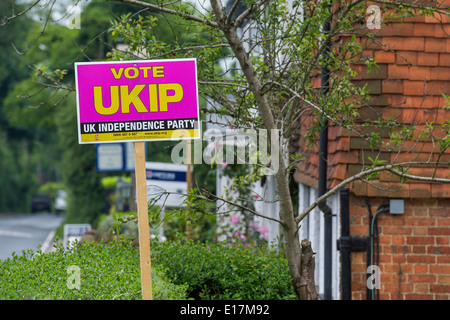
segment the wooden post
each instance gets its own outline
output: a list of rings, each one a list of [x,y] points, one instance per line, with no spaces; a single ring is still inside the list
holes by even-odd
[[[186,143],[187,141],[187,188],[188,192],[192,187],[192,184],[191,167],[192,149],[191,140],[187,140]]]
[[[192,151],[191,140],[186,140],[187,146],[186,156],[187,170],[186,174],[187,186],[187,193],[192,188],[191,165],[191,155]],[[189,223],[190,217],[188,213],[187,219],[186,230],[186,235],[187,239],[191,239],[191,232],[190,221]],[[189,213],[189,207],[188,208],[187,207]]]
[[[135,158],[135,172],[136,186],[137,204],[138,220],[139,242],[140,258],[141,278],[142,296],[143,300],[152,300],[152,287],[151,268],[150,243],[148,213],[147,192],[145,161],[145,142],[139,141],[141,142],[134,142]]]

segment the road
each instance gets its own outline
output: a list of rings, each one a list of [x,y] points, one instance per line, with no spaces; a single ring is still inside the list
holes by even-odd
[[[11,256],[14,251],[19,255],[22,255],[22,249],[33,249],[33,252],[37,250],[39,244],[43,245],[41,249],[45,252],[46,240],[49,245],[47,249],[51,249],[52,245],[51,241],[53,230],[61,224],[64,218],[63,216],[50,213],[39,213],[35,214],[18,214],[0,215],[0,259],[3,260]]]

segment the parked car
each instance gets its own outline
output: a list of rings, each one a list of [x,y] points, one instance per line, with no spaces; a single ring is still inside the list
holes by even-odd
[[[56,214],[59,214],[65,211],[66,209],[67,204],[66,200],[67,196],[67,192],[64,190],[58,190],[56,194],[54,207],[55,207]]]
[[[41,194],[37,194],[32,196],[31,207],[31,212],[34,213],[40,211],[46,211],[50,212],[51,210],[51,200],[49,196]]]

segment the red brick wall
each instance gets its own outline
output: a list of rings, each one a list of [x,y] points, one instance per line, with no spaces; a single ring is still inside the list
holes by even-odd
[[[382,26],[380,30],[374,30],[377,41],[373,42],[367,37],[356,38],[365,48],[361,57],[373,56],[378,65],[377,71],[368,72],[366,65],[362,62],[357,62],[352,66],[357,72],[354,83],[361,86],[367,85],[372,98],[370,107],[362,107],[359,111],[361,122],[392,117],[398,122],[416,126],[416,134],[411,141],[405,141],[403,145],[392,153],[386,150],[371,150],[370,145],[354,133],[330,124],[328,139],[328,188],[332,188],[343,180],[361,171],[364,165],[370,164],[369,157],[374,158],[378,156],[380,160],[386,160],[390,163],[410,161],[436,161],[439,156],[439,145],[430,140],[418,139],[418,133],[425,128],[427,123],[442,124],[450,118],[450,109],[442,107],[447,103],[442,94],[450,95],[450,18],[441,15],[438,19],[419,15],[407,19],[403,22],[395,21]],[[417,197],[450,197],[450,188],[413,181],[401,183],[390,174],[381,174],[379,181],[374,183],[375,187],[359,182],[350,185],[351,191],[360,196]],[[304,154],[305,160],[299,164],[294,176],[297,181],[317,188],[317,149],[313,149]],[[312,115],[306,113],[300,121],[301,125],[297,139],[293,143],[292,152],[306,150],[305,141],[300,137],[304,137]],[[410,168],[409,174],[431,176],[433,168],[420,166]],[[448,178],[450,171],[448,165],[438,167],[434,177]],[[438,159],[445,163],[450,161],[450,149]],[[318,74],[313,74],[313,84],[318,87],[321,83]],[[350,38],[341,37],[336,40],[336,46]],[[436,136],[443,135],[439,127],[431,133]],[[387,141],[389,132],[381,132],[382,137]]]
[[[419,299],[450,300],[450,199],[406,199],[405,204],[405,213],[401,215],[394,215],[387,213],[382,213],[378,216],[379,244],[379,265],[381,274],[379,294],[379,298],[383,300],[415,300]],[[352,252],[352,299],[357,300],[366,300],[366,282],[367,256],[366,252]],[[350,232],[353,237],[367,237],[369,222],[366,198],[352,196],[350,213],[351,219],[351,227]],[[369,199],[373,215],[384,199]]]
[[[351,199],[350,211],[352,236],[367,237],[369,225],[366,198],[370,201],[373,214],[384,199],[401,198],[405,200],[405,213],[401,215],[381,214],[378,219],[379,232],[381,284],[380,299],[450,299],[450,184],[420,182],[412,180],[402,183],[390,173],[381,173],[377,179],[369,184],[362,181],[350,183]],[[393,116],[407,124],[417,125],[418,131],[431,121],[436,124],[443,123],[450,118],[450,110],[444,110],[445,101],[441,94],[450,95],[450,17],[438,18],[419,16],[407,18],[404,22],[392,22],[375,31],[377,39],[383,46],[373,43],[366,38],[359,38],[365,49],[362,53],[363,57],[375,55],[375,60],[378,64],[378,72],[368,72],[364,63],[355,63],[354,68],[358,72],[354,84],[367,86],[371,91],[372,100],[370,108],[360,109],[361,121],[377,119],[380,113],[384,119]],[[401,149],[394,152],[383,150],[374,150],[360,137],[330,123],[328,151],[328,188],[332,188],[343,180],[360,172],[370,157],[390,162],[401,161],[435,161],[439,152],[439,145],[427,139],[405,141]],[[366,253],[353,252],[352,257],[352,280],[353,300],[366,299]],[[304,154],[305,160],[298,165],[294,177],[296,181],[317,188],[317,148]],[[408,174],[450,178],[450,167],[446,164],[436,168],[432,165],[411,167]],[[305,115],[295,145],[300,152],[306,150],[303,139],[310,115]],[[439,160],[450,163],[450,152],[446,152]],[[313,84],[320,86],[317,77]],[[450,1],[446,0],[443,5],[450,5]],[[433,132],[438,136],[440,128]]]
[[[450,299],[450,184],[432,184],[414,181],[401,184],[398,179],[387,173],[383,173],[373,185],[357,182],[352,185],[354,194],[351,207],[351,232],[356,236],[367,236],[369,224],[365,196],[369,197],[373,214],[385,197],[405,198],[405,213],[401,215],[381,214],[378,219],[379,230],[381,285],[379,292],[380,299],[400,299],[404,300],[419,299]],[[362,65],[358,77],[371,86],[379,107],[392,106],[382,114],[387,117],[391,114],[420,127],[426,122],[440,123],[450,118],[450,114],[442,109],[444,102],[441,93],[450,94],[450,65],[449,61],[450,49],[450,28],[449,19],[445,18],[443,26],[437,20],[427,17],[415,17],[404,23],[392,23],[378,31],[382,43],[387,44],[395,52],[382,52],[375,46],[369,47],[364,54],[375,53],[377,61],[381,67],[376,77],[366,73]],[[352,253],[352,286],[354,299],[366,299],[366,253]],[[404,146],[404,150],[415,150],[403,156],[404,160],[415,159],[422,161],[433,159],[429,152],[434,151],[430,141],[423,141],[416,145],[412,141]],[[434,167],[411,168],[411,174],[432,176]],[[449,178],[449,165],[438,167],[437,176]],[[383,160],[394,161],[399,154],[380,153]],[[348,163],[349,172],[360,170],[359,164]],[[365,146],[354,143],[362,151]],[[352,149],[352,140],[350,136],[350,149]]]

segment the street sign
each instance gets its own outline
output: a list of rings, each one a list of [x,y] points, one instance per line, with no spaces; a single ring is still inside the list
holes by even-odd
[[[96,144],[96,159],[97,163],[96,165],[97,171],[135,171],[135,167],[134,146],[132,142],[127,142],[123,143]]]
[[[183,206],[184,197],[181,195],[187,193],[187,173],[188,167],[187,165],[157,162],[146,162],[147,195],[148,201],[155,201],[155,205],[174,207],[178,207]]]
[[[109,144],[97,144],[96,147],[97,171],[120,171],[124,170],[124,145],[121,143],[113,143]]]
[[[64,245],[67,246],[69,242],[71,242],[77,239],[79,240],[87,231],[91,230],[91,225],[89,224],[65,224],[64,227]]]
[[[125,170],[128,171],[134,171],[135,169],[135,165],[134,148],[134,144],[132,143],[126,142],[128,143],[124,143],[125,149],[124,148],[125,154]]]
[[[77,99],[78,140],[80,144],[89,143],[105,143],[127,141],[170,140],[194,139],[200,137],[199,114],[196,63],[196,59],[175,59],[171,60],[155,60],[75,63],[75,72]]]

